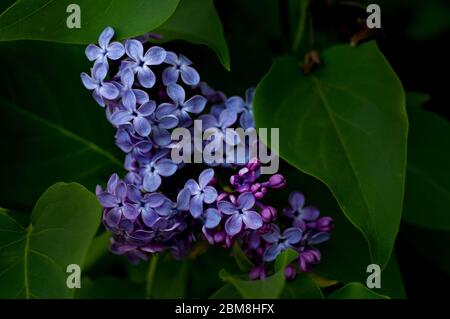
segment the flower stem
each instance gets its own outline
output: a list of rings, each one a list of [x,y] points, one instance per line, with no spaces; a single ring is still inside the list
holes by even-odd
[[[147,274],[146,291],[146,297],[147,299],[152,297],[153,291],[153,286],[154,276],[156,271],[156,267],[158,262],[159,256],[158,254],[153,254],[153,255],[150,261],[149,269]]]
[[[294,39],[292,49],[294,53],[298,53],[299,48],[303,38],[307,20],[307,11],[309,4],[309,0],[300,0],[300,14],[299,16],[297,28]]]

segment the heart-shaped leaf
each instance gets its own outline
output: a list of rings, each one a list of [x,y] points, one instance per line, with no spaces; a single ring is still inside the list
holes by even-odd
[[[362,232],[368,241],[373,261],[384,267],[388,263],[397,233],[401,216],[406,162],[407,119],[405,110],[404,91],[398,78],[373,41],[355,48],[345,45],[339,45],[326,50],[322,55],[323,65],[310,75],[303,74],[297,59],[292,57],[283,57],[277,60],[257,88],[254,103],[255,120],[258,127],[280,128],[280,156],[295,167],[321,180],[330,188],[348,219]]]
[[[101,209],[96,197],[82,186],[75,183],[68,184],[58,183],[49,188],[38,200],[31,215],[31,223],[25,228],[14,213],[0,213],[0,297],[5,298],[71,298],[76,290],[68,288],[66,281],[69,274],[66,271],[68,265],[75,264],[82,267],[89,246],[100,224]]]

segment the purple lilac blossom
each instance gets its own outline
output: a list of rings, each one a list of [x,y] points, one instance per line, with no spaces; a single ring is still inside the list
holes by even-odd
[[[279,227],[273,223],[272,230],[268,233],[262,236],[264,240],[272,245],[268,247],[264,254],[263,259],[265,261],[273,261],[279,253],[287,249],[292,247],[299,242],[302,238],[302,232],[299,228],[292,227],[285,230],[281,233]]]
[[[319,217],[320,213],[316,207],[312,206],[308,206],[304,207],[305,201],[304,194],[297,192],[292,192],[289,197],[289,201],[290,207],[285,209],[285,213],[288,217],[293,219],[295,227],[304,227],[306,222],[310,222],[315,220]]]
[[[240,114],[240,126],[245,129],[252,128],[254,127],[253,112],[253,106],[254,88],[251,88],[246,91],[246,98],[245,102],[240,96],[234,96],[227,99],[225,103],[225,107],[239,114]]]
[[[171,103],[164,103],[159,106],[164,113],[169,114],[173,114],[177,116],[179,120],[179,124],[183,127],[191,126],[192,120],[188,113],[197,114],[201,113],[205,107],[207,102],[206,98],[200,95],[195,95],[186,101],[185,99],[186,97],[184,89],[180,85],[176,84],[170,84],[167,88],[167,94],[173,102]]]
[[[286,267],[284,271],[286,280],[293,280],[297,273],[311,271],[322,258],[317,246],[329,239],[333,224],[332,217],[320,216],[319,210],[312,206],[305,206],[305,197],[299,192],[292,192],[288,199],[289,207],[284,209],[284,215],[278,217],[277,208],[265,197],[269,192],[286,187],[286,178],[281,174],[266,176],[260,174],[261,164],[257,158],[250,158],[248,154],[242,163],[234,158],[232,163],[216,164],[222,168],[215,171],[211,168],[204,169],[197,180],[193,179],[181,180],[177,172],[192,165],[187,163],[175,164],[169,159],[169,152],[179,143],[171,138],[171,130],[182,126],[193,132],[192,122],[196,119],[201,120],[205,131],[213,130],[219,135],[220,141],[226,148],[239,147],[242,143],[234,136],[225,136],[226,129],[237,126],[245,129],[253,127],[252,108],[254,89],[247,90],[245,100],[238,97],[227,98],[225,94],[208,86],[191,66],[192,62],[184,56],[148,44],[145,37],[127,40],[124,46],[117,42],[111,42],[115,31],[107,27],[99,38],[99,46],[89,45],[85,52],[89,60],[95,61],[90,76],[85,73],[80,74],[83,84],[92,91],[95,101],[105,108],[107,118],[117,130],[115,137],[116,144],[125,154],[124,168],[128,171],[122,181],[116,173],[112,175],[104,189],[97,185],[96,194],[103,208],[103,224],[113,235],[110,248],[113,253],[127,256],[133,264],[147,259],[148,255],[168,251],[176,259],[183,258],[198,241],[205,240],[211,244],[229,248],[237,243],[254,265],[248,276],[253,280],[265,279],[273,269],[270,265],[280,252],[288,248],[295,250],[299,255],[297,260]],[[222,182],[227,179],[225,171],[231,172],[228,185]],[[108,74],[110,69],[120,71],[114,75]],[[162,77],[157,78],[150,66]],[[180,77],[185,86],[177,84]],[[187,93],[192,97],[186,100]]]
[[[131,59],[127,64],[126,68],[131,68],[137,75],[139,83],[145,88],[149,88],[153,87],[156,81],[156,78],[153,72],[148,66],[159,65],[164,62],[166,56],[166,52],[163,48],[156,46],[150,47],[144,56],[144,49],[142,44],[140,41],[132,39],[133,40],[127,40],[125,44],[125,50],[127,54]]]
[[[257,212],[253,210],[255,203],[255,196],[250,192],[240,194],[235,203],[227,201],[219,201],[217,204],[220,212],[225,215],[229,216],[225,224],[225,229],[228,235],[233,236],[240,232],[244,224],[248,229],[259,229],[262,225],[262,218]]]
[[[192,196],[189,208],[190,212],[194,218],[197,218],[203,214],[203,204],[210,204],[214,202],[218,196],[217,191],[214,187],[208,185],[213,178],[214,174],[214,169],[206,169],[200,174],[198,183],[192,179],[188,180],[185,185],[185,188],[189,189]]]
[[[114,35],[114,31],[111,27],[107,27],[100,35],[98,40],[99,46],[93,44],[89,44],[86,49],[85,53],[89,61],[95,61],[95,63],[102,63],[107,62],[106,58],[113,60],[117,60],[125,54],[125,50],[122,44],[118,42],[110,42]]]
[[[190,66],[193,63],[181,53],[178,57],[174,52],[167,52],[166,57],[164,62],[172,66],[168,67],[163,71],[162,78],[164,85],[168,86],[177,82],[180,75],[182,79],[185,84],[194,86],[198,84],[200,80],[200,76],[196,70]]]
[[[90,76],[85,73],[81,73],[81,78],[83,83],[86,88],[93,91],[93,97],[98,104],[103,107],[105,106],[105,99],[109,100],[113,100],[119,96],[119,90],[113,84],[104,81],[107,75],[108,69],[107,65],[103,63],[96,63],[92,69],[92,75]]]

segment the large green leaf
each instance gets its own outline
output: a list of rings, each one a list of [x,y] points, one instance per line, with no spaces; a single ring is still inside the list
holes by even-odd
[[[74,296],[74,289],[69,289],[66,284],[67,276],[66,269],[69,264],[76,264],[82,267],[90,243],[100,223],[101,209],[96,197],[82,186],[74,183],[69,184],[57,183],[49,188],[38,200],[31,215],[31,222],[26,228],[18,221],[13,213],[0,213],[0,297],[5,298],[68,298]]]
[[[224,34],[222,24],[214,6],[214,0],[182,0],[174,14],[162,25],[154,31],[163,36],[163,41],[180,40],[184,40],[196,44],[201,44],[206,45],[213,49],[226,69],[230,70],[230,60],[228,48]]]
[[[429,97],[423,94],[412,93],[407,95],[408,114],[410,125],[410,130],[408,144],[408,159],[405,194],[405,201],[403,218],[408,222],[417,226],[425,227],[442,230],[450,230],[450,171],[448,167],[450,160],[450,122],[438,115],[423,109],[422,105]]]
[[[0,43],[0,57],[4,63],[0,78],[2,89],[0,95],[0,146],[3,151],[0,160],[0,204],[5,207],[18,207],[22,210],[30,210],[40,194],[50,185],[58,181],[76,181],[93,190],[96,184],[105,183],[113,172],[121,172],[123,154],[114,144],[114,130],[105,118],[104,110],[95,103],[80,81],[80,72],[89,70],[90,66],[83,53],[83,47],[34,42]]]
[[[349,283],[342,288],[333,292],[333,293],[328,296],[328,298],[333,299],[389,299],[388,297],[377,293],[367,288],[363,285],[359,283]]]
[[[95,42],[100,34],[106,26],[113,26],[117,32],[118,38],[124,38],[141,35],[153,30],[159,26],[171,16],[177,7],[179,0],[129,0],[125,1],[105,0],[79,0],[75,2],[71,0],[22,0],[17,2],[0,15],[0,41],[21,40],[25,39],[53,41],[57,42],[85,44]],[[69,15],[66,11],[68,6],[73,3],[78,4],[81,10],[81,28],[69,29],[66,24]]]
[[[364,235],[368,241],[373,261],[383,266],[388,263],[401,218],[406,160],[407,121],[403,88],[398,78],[373,41],[355,48],[345,45],[334,46],[322,53],[323,66],[311,75],[303,74],[296,58],[284,57],[277,60],[257,88],[254,104],[255,121],[258,127],[280,128],[280,156],[297,168],[323,181],[333,193],[346,216]]]

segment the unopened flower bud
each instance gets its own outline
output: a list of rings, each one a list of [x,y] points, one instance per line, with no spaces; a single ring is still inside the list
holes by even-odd
[[[285,278],[287,281],[291,281],[295,279],[296,275],[296,271],[294,267],[292,266],[287,266],[285,269],[284,274]]]
[[[269,187],[273,188],[275,189],[284,187],[286,184],[286,182],[284,176],[280,174],[276,174],[272,176],[271,176],[269,180]]]

